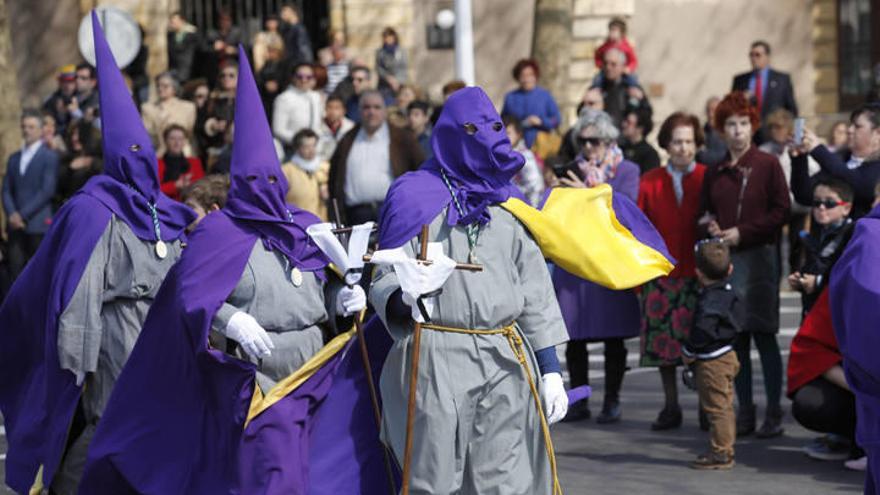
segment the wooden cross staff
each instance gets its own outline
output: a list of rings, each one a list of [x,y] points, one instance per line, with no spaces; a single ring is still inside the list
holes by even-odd
[[[408,495],[409,491],[411,464],[413,444],[413,432],[415,412],[417,383],[420,354],[420,344],[422,324],[417,321],[414,323],[413,336],[412,357],[409,384],[409,394],[408,398],[405,445],[403,465],[401,495]],[[420,250],[418,258],[419,262],[426,265],[430,265],[431,261],[427,259],[427,253],[429,229],[429,225],[422,225],[420,237]],[[482,271],[482,265],[457,264],[455,268],[470,271]],[[428,316],[424,314],[426,321]]]
[[[368,349],[366,343],[362,320],[363,312],[354,316],[356,334],[358,338],[360,351],[364,367],[365,375],[368,385],[374,417],[378,428],[381,432],[381,425],[382,421],[378,393],[376,389],[371,366]],[[387,447],[383,444],[384,463],[388,480],[388,487],[390,495],[395,495],[395,488],[394,477],[391,458]],[[344,227],[340,225],[340,221],[338,207],[334,199],[334,208],[336,216],[336,222],[337,228],[333,229],[332,234],[340,236],[340,240],[344,240],[343,236],[352,231],[352,227]],[[351,286],[345,279],[345,274],[343,274],[343,280],[347,285]]]

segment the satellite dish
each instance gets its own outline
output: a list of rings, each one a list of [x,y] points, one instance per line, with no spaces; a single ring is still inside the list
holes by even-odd
[[[97,7],[96,12],[113,55],[120,68],[125,68],[134,60],[140,50],[142,40],[140,27],[128,12],[112,6]],[[92,66],[96,65],[91,16],[89,13],[81,20],[78,31],[78,44],[81,54]]]

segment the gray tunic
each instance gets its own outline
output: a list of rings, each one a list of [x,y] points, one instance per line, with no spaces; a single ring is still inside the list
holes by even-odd
[[[74,493],[83,469],[88,444],[109,398],[116,380],[136,342],[152,302],[168,271],[181,256],[180,241],[168,242],[168,254],[164,260],[155,255],[155,243],[138,239],[125,222],[113,215],[93,251],[78,284],[59,320],[58,345],[60,366],[75,373],[87,373],[82,394],[82,405],[87,425],[83,433],[70,448],[53,482],[53,490],[59,494]]]
[[[298,287],[293,283],[290,264],[284,255],[266,249],[262,242],[257,241],[254,246],[245,269],[236,287],[218,311],[212,322],[212,329],[218,332],[224,330],[233,314],[240,311],[250,314],[267,331],[275,346],[269,357],[262,359],[257,377],[258,383],[265,393],[278,382],[299,368],[323,346],[323,332],[319,325],[329,321],[326,307],[322,281],[312,272],[302,272],[302,284]],[[239,349],[236,355],[243,359],[252,359]],[[216,333],[211,340],[218,338]]]
[[[537,411],[522,367],[504,335],[468,335],[425,329],[422,334],[411,486],[412,494],[551,494],[550,470]],[[469,329],[496,329],[514,322],[526,342],[530,373],[539,387],[540,377],[532,350],[561,344],[568,339],[546,265],[538,246],[520,222],[500,207],[489,207],[493,219],[481,231],[475,251],[477,262],[485,268],[479,273],[455,271],[446,282],[431,314],[432,324]],[[395,273],[389,266],[377,270],[369,297],[395,341],[385,362],[380,381],[383,403],[383,434],[402,464],[405,435],[408,373],[410,368],[412,322],[402,326],[390,321],[385,311],[388,298],[400,287]],[[468,260],[468,240],[464,229],[448,227],[444,210],[430,225],[430,241],[442,243],[446,255],[458,261]],[[417,238],[403,246],[411,257],[418,249]]]

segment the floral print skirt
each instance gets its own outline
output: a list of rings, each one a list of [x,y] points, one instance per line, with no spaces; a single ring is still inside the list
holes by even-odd
[[[690,333],[699,287],[695,278],[679,278],[665,277],[646,283],[642,288],[641,294],[642,312],[641,333],[641,352],[640,367],[681,365],[681,346]]]

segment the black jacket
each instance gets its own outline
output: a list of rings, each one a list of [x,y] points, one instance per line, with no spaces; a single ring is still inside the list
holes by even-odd
[[[699,356],[710,354],[732,344],[740,328],[741,314],[741,305],[736,294],[728,280],[723,280],[703,288],[700,292],[695,310],[692,329],[683,349],[685,355],[692,356],[705,360],[719,357],[724,353],[708,358],[703,358]]]
[[[811,294],[802,293],[802,314],[805,315],[812,307],[821,292],[827,284],[830,276],[830,270],[845,248],[852,234],[853,222],[848,218],[842,225],[835,227],[816,227],[808,234],[801,232],[801,242],[804,247],[805,257],[804,263],[799,272],[818,276],[816,286]]]

